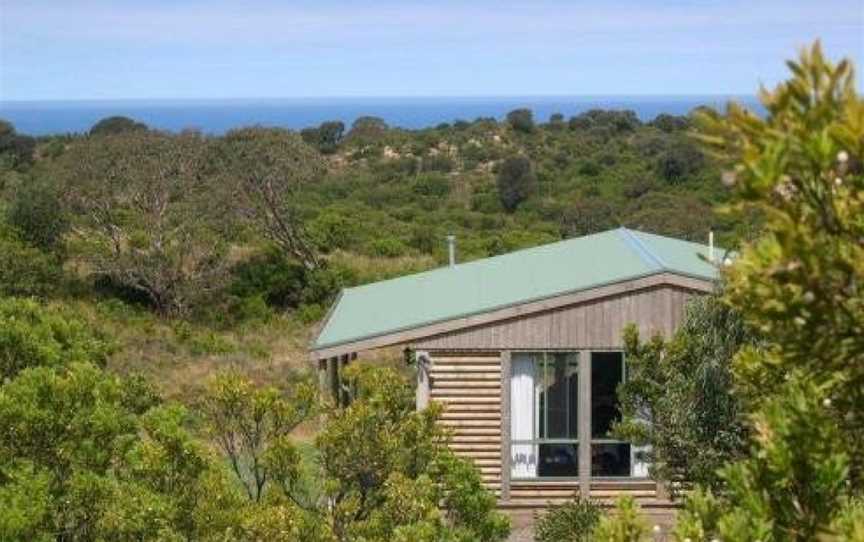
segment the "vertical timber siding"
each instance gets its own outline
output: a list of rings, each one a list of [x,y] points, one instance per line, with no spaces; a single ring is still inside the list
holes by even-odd
[[[665,285],[647,288],[532,314],[519,316],[510,319],[441,334],[416,341],[414,347],[424,349],[442,349],[465,350],[475,349],[504,350],[561,348],[566,349],[604,348],[617,348],[622,346],[622,331],[627,324],[634,323],[645,338],[658,333],[668,337],[681,322],[687,301],[698,292],[672,286]]]
[[[484,483],[489,489],[498,492],[501,485],[501,450],[502,446],[501,425],[501,360],[498,352],[447,353],[431,353],[430,380],[430,398],[443,404],[445,408],[440,423],[451,431],[451,449],[459,456],[472,460],[481,472]]]

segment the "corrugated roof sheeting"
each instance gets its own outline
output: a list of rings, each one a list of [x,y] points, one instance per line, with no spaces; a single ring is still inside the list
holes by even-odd
[[[313,346],[317,349],[337,345],[541,299],[658,273],[668,272],[709,280],[717,278],[716,268],[706,260],[709,248],[705,245],[620,228],[596,234],[535,247],[497,256],[347,289],[343,291]]]

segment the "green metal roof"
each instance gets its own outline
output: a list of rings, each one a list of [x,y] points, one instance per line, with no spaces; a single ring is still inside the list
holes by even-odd
[[[539,246],[510,253],[346,289],[340,294],[312,348],[325,348],[536,300],[664,272],[711,280],[717,277],[717,269],[706,260],[709,246],[626,229],[621,228],[600,233]]]

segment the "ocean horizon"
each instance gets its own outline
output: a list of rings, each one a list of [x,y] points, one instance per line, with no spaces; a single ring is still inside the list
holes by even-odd
[[[219,135],[233,128],[251,125],[279,126],[296,130],[333,120],[343,121],[347,127],[360,116],[378,116],[392,126],[407,129],[421,129],[459,120],[471,121],[479,117],[494,117],[501,120],[510,110],[524,107],[533,110],[536,122],[546,122],[553,113],[560,113],[569,117],[591,109],[632,110],[645,123],[662,114],[685,115],[696,107],[707,106],[722,109],[730,101],[736,101],[758,112],[763,112],[755,96],[729,95],[701,95],[579,96],[407,97],[280,98],[79,100],[61,101],[0,101],[0,117],[15,125],[17,132],[36,136],[85,132],[100,119],[116,115],[128,116],[155,129],[171,131],[194,129],[209,134]]]

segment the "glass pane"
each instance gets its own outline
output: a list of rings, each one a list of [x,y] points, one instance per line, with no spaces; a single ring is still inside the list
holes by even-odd
[[[631,460],[630,445],[626,443],[604,443],[600,444],[592,444],[592,476],[626,477],[631,475]]]
[[[547,390],[545,395],[546,419],[546,438],[553,439],[576,439],[578,435],[577,421],[578,417],[578,363],[576,355],[571,353],[549,353],[546,358],[546,374]]]
[[[529,443],[518,443],[511,446],[511,477],[515,479],[524,478],[536,478],[538,474],[537,465],[537,445]]]
[[[592,438],[608,438],[613,422],[620,420],[620,410],[616,390],[618,385],[624,378],[623,363],[623,354],[619,352],[593,352],[591,356],[591,373],[592,377],[591,386],[592,393],[591,398],[591,407],[592,423],[591,432]]]
[[[578,444],[539,444],[539,463],[537,469],[539,477],[573,477],[578,476]]]

